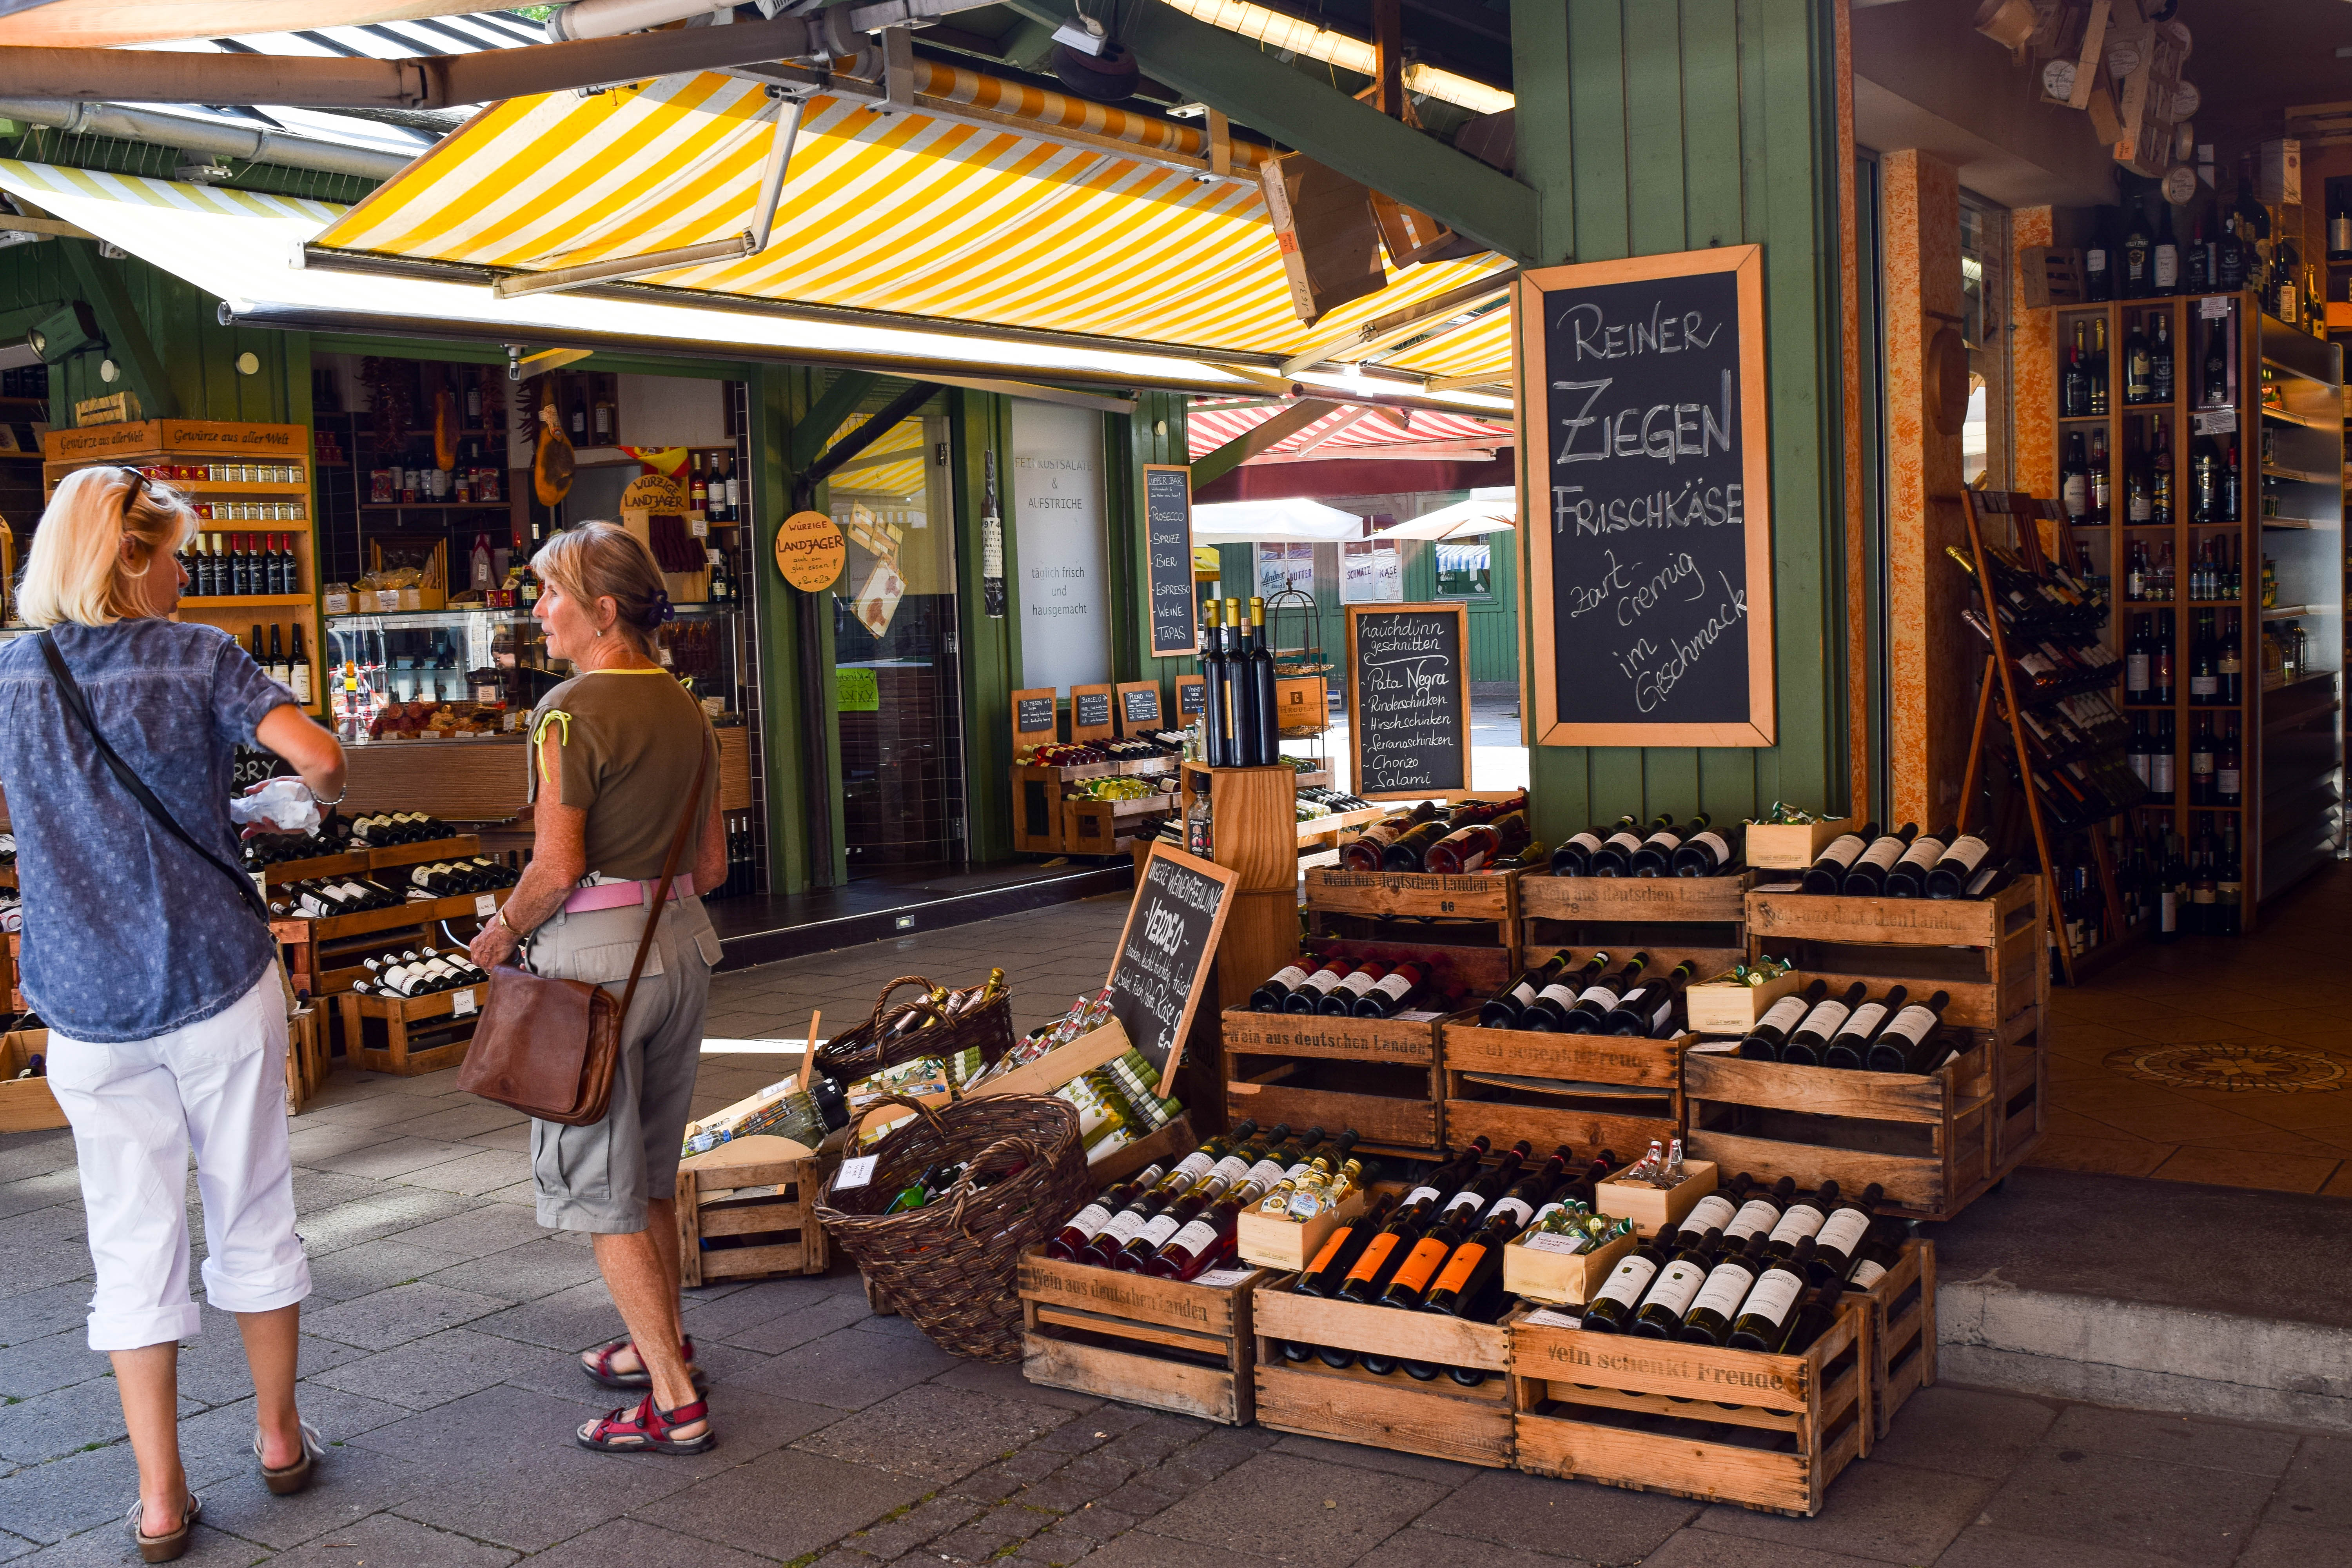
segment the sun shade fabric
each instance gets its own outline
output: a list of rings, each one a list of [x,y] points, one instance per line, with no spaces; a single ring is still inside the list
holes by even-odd
[[[1271,447],[1265,455],[1278,456],[1312,446],[1318,450],[1364,449],[1364,457],[1411,456],[1407,453],[1390,454],[1370,449],[1437,441],[1509,441],[1509,427],[1465,416],[1419,409],[1410,411],[1408,426],[1402,429],[1378,412],[1358,416],[1333,434],[1330,427],[1360,411],[1355,407],[1343,407]],[[1188,415],[1187,426],[1191,456],[1197,459],[1284,411],[1276,406],[1224,410],[1193,408]]]
[[[1277,246],[1257,185],[915,110],[887,113],[835,95],[808,100],[770,246],[755,256],[647,274],[638,281],[671,288],[1222,351],[1288,355],[1341,337],[1356,325],[1494,271],[1491,255],[1406,269],[1386,289],[1305,327],[1294,314]],[[329,248],[539,271],[730,237],[751,227],[777,106],[760,84],[699,72],[583,97],[565,92],[492,105],[317,237]],[[957,74],[933,66],[918,88]],[[1495,364],[1508,369],[1507,333]]]
[[[1197,504],[1192,510],[1192,536],[1197,542],[1214,544],[1270,541],[1340,542],[1363,538],[1361,518],[1301,497],[1273,500]]]
[[[834,471],[830,480],[830,491],[836,496],[877,495],[895,498],[911,496],[925,485],[926,431],[923,422],[919,418],[904,420],[878,437],[846,466]],[[865,424],[864,415],[845,421],[825,444],[828,449]]]

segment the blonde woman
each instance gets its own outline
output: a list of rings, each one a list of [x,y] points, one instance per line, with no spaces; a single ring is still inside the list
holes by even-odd
[[[701,1453],[715,1442],[680,1322],[680,1245],[672,1200],[698,1058],[711,970],[720,948],[695,890],[719,885],[727,869],[714,734],[698,703],[653,657],[654,631],[673,614],[659,570],[646,544],[611,522],[591,521],[554,535],[530,562],[543,587],[535,610],[551,657],[571,661],[579,673],[551,691],[533,712],[529,772],[534,806],[534,856],[507,904],[471,943],[473,960],[487,969],[509,961],[526,942],[532,973],[624,990],[674,833],[700,773],[690,867],[680,866],[623,1029],[608,1116],[581,1128],[533,1120],[530,1153],[541,1226],[586,1232],[628,1335],[583,1355],[583,1370],[597,1384],[646,1395],[576,1430],[579,1444],[602,1452]]]
[[[236,1316],[257,1394],[257,1453],[272,1492],[301,1490],[320,1452],[318,1434],[298,1417],[295,1392],[299,1305],[310,1283],[295,1219],[285,1113],[286,1010],[274,942],[240,887],[230,804],[233,749],[259,744],[286,760],[322,801],[341,799],[345,770],[341,747],[223,631],[170,621],[187,577],[174,555],[194,531],[194,515],[174,493],[126,468],[80,469],[62,480],[33,538],[17,599],[25,619],[44,631],[0,646],[0,769],[16,838],[24,913],[21,989],[49,1028],[47,1079],[72,1127],[96,1278],[88,1342],[110,1357],[141,1483],[129,1523],[145,1562],[169,1562],[185,1552],[200,1504],[187,1489],[177,1444],[176,1349],[200,1327],[190,1292],[184,1180],[193,1142],[208,1244],[202,1274],[208,1302]]]

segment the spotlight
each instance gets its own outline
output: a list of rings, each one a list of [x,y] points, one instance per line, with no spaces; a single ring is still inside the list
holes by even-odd
[[[100,345],[102,342],[90,307],[84,301],[74,300],[37,323],[26,334],[26,344],[46,363],[58,363],[71,355]]]
[[[1082,17],[1055,30],[1050,61],[1055,77],[1074,94],[1090,100],[1110,104],[1122,101],[1134,94],[1139,80],[1139,70],[1132,55],[1095,18]]]

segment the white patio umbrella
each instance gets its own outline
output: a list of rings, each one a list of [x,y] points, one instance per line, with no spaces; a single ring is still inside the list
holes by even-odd
[[[1477,495],[1380,531],[1375,537],[1440,541],[1515,530],[1517,519],[1516,492],[1506,491],[1499,495]]]
[[[1332,542],[1361,539],[1364,532],[1360,516],[1303,499],[1207,503],[1193,507],[1193,542],[1199,546],[1283,541]]]

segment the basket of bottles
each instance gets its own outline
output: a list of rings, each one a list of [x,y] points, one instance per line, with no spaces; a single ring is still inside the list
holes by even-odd
[[[983,1064],[993,1068],[1013,1047],[1010,996],[1002,970],[993,970],[982,984],[956,990],[936,985],[922,976],[895,977],[878,993],[868,1020],[832,1037],[815,1051],[814,1072],[846,1084],[924,1058],[948,1058],[976,1048]],[[916,987],[918,997],[892,1005],[890,997],[901,987]]]
[[[1237,1249],[1244,1223],[1302,1207],[1316,1214],[1359,1196],[1363,1163],[1350,1156],[1352,1131],[1327,1139],[1318,1128],[1297,1134],[1244,1121],[1178,1158],[1155,1162],[1109,1185],[1022,1259],[1018,1288],[1024,1309],[1024,1374],[1030,1382],[1110,1397],[1230,1425],[1248,1425],[1255,1412],[1251,1291],[1266,1274]]]
[[[345,1049],[353,1065],[398,1076],[417,1076],[460,1065],[477,1028],[490,979],[462,950],[438,950],[424,945],[397,953],[366,957],[362,963],[370,978],[352,982],[351,988],[337,996]]]
[[[917,1112],[889,1131],[864,1157],[846,1161],[825,1184],[816,1211],[832,1241],[853,1257],[870,1288],[950,1352],[1000,1363],[1022,1359],[1023,1308],[1015,1288],[1021,1254],[1046,1241],[1062,1218],[1077,1211],[1092,1191],[1077,1110],[1066,1100],[1043,1095],[1003,1094],[962,1099],[938,1109],[908,1096],[877,1097]],[[950,1164],[962,1168],[950,1187],[919,1207],[898,1208],[898,1196],[929,1172]]]

